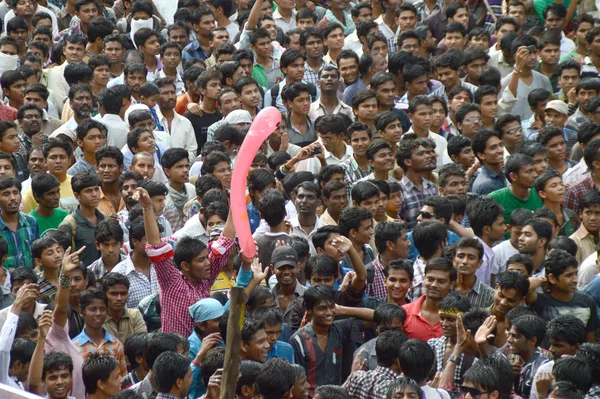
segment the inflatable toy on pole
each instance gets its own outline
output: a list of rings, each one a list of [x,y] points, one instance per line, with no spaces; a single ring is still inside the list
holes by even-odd
[[[240,243],[240,247],[243,251],[246,257],[254,257],[256,253],[256,248],[252,235],[246,205],[246,185],[248,172],[255,156],[263,142],[274,132],[281,121],[281,113],[276,107],[267,107],[259,112],[253,122],[246,136],[238,153],[232,177],[230,197],[231,209],[236,233]]]

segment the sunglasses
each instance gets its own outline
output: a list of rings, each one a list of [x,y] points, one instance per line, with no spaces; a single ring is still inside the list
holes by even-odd
[[[482,395],[490,393],[488,392],[483,392],[477,388],[464,386],[465,385],[461,385],[460,388],[461,393],[465,396],[469,395],[473,398],[475,399],[479,399]]]
[[[420,216],[424,219],[431,219],[435,217],[435,215],[429,212],[424,211],[420,211]]]

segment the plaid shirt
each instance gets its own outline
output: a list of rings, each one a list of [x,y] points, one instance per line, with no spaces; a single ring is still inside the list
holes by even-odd
[[[565,203],[565,207],[571,210],[576,214],[578,214],[579,207],[579,203],[582,197],[587,193],[593,190],[598,190],[593,181],[592,177],[589,174],[588,176],[571,186],[567,190]]]
[[[438,189],[434,183],[426,179],[422,178],[421,182],[422,186],[422,192],[404,175],[400,183],[403,202],[399,214],[400,218],[405,221],[408,231],[412,231],[417,223],[417,217],[423,205],[425,197],[426,198],[439,195]]]
[[[26,266],[33,268],[34,263],[31,253],[31,243],[35,241],[39,236],[38,226],[36,221],[32,216],[19,212],[19,218],[16,232],[6,225],[0,214],[0,236],[4,238],[8,243],[8,257],[4,263],[4,267],[10,270],[20,266]]]
[[[418,256],[413,265],[414,274],[413,278],[412,287],[409,292],[409,296],[412,302],[413,301],[418,299],[425,294],[424,285],[424,271],[426,263],[422,257]]]
[[[211,243],[208,249],[208,257],[210,261],[210,278],[198,282],[195,286],[187,281],[173,263],[174,250],[170,244],[163,243],[159,246],[146,245],[146,251],[154,266],[158,280],[161,302],[162,332],[173,332],[188,337],[193,330],[194,323],[188,312],[188,308],[199,300],[210,297],[210,289],[219,273],[227,262],[234,243],[232,239],[221,235],[217,241]]]
[[[369,371],[360,370],[351,374],[343,386],[351,397],[355,399],[386,399],[388,389],[391,383],[400,376],[390,369],[379,365],[375,370]]]
[[[304,82],[313,84],[316,87],[318,87],[318,76],[319,72],[325,67],[329,64],[325,62],[322,62],[322,63],[318,70],[315,71],[308,63],[309,62],[305,62],[305,71],[303,79]]]
[[[134,264],[130,255],[126,257],[123,261],[115,266],[112,271],[126,276],[130,283],[129,293],[126,308],[136,308],[142,299],[154,293],[158,292],[159,286],[155,265],[152,263],[150,267],[150,279],[149,281],[145,274],[137,272]]]
[[[372,283],[367,285],[366,295],[369,297],[387,298],[387,289],[385,283],[385,276],[384,272],[385,268],[382,262],[380,254],[372,262],[374,274],[374,278]]]
[[[120,375],[124,378],[127,374],[127,369],[126,365],[123,344],[104,329],[105,335],[99,345],[96,345],[89,337],[86,333],[85,327],[82,332],[76,337],[72,341],[74,345],[85,360],[90,353],[97,353],[95,352],[106,354],[114,357],[119,361]]]
[[[44,277],[43,272],[39,272],[37,275],[38,280],[37,283],[39,287],[40,292],[38,301],[42,303],[49,304],[53,302],[57,293],[57,287],[51,282]]]
[[[88,266],[87,268],[93,272],[96,279],[96,286],[99,290],[102,288],[101,283],[101,279],[105,274],[109,272],[108,268],[104,264],[102,257],[101,257]],[[121,253],[119,262],[117,265],[125,260],[125,256]]]
[[[424,21],[425,19],[435,12],[443,9],[443,2],[441,1],[436,1],[436,2],[432,11],[430,12],[428,7],[423,0],[418,0],[413,4],[417,10],[417,15],[419,23],[420,22]]]
[[[372,170],[370,166],[368,166],[368,170],[363,170],[357,163],[353,156],[339,164],[345,171],[345,182],[348,187],[352,187],[353,184],[359,180],[367,176]]]
[[[428,341],[428,343],[432,348],[436,355],[436,368],[437,372],[443,372],[444,368],[444,361],[445,349],[447,341],[447,337],[444,336],[439,338],[433,338]],[[455,369],[454,376],[454,385],[457,387],[461,385],[462,381],[462,377],[465,372],[476,362],[475,358],[467,356],[466,357],[464,353],[460,355],[460,359]],[[463,362],[467,365],[466,369],[462,371]]]
[[[600,385],[596,385],[598,386],[595,386],[590,389],[585,397],[585,399],[600,399]]]
[[[494,289],[489,286],[485,284],[477,277],[475,283],[471,291],[467,292],[466,298],[470,301],[471,307],[478,308],[487,308],[493,304],[494,294]]]

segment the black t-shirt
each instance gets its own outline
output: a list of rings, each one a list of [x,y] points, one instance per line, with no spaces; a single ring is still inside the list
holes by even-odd
[[[597,330],[600,326],[597,310],[597,306],[594,300],[591,296],[576,291],[571,301],[567,302],[563,302],[556,299],[548,293],[539,294],[536,302],[532,305],[532,309],[539,315],[547,321],[549,321],[561,315],[571,315],[577,317],[585,324],[587,332],[592,332]]]
[[[211,114],[204,111],[201,117],[195,115],[188,111],[186,111],[183,116],[187,118],[191,122],[194,129],[196,139],[199,150],[206,143],[207,139],[207,130],[213,123],[217,122],[224,117],[217,111]]]

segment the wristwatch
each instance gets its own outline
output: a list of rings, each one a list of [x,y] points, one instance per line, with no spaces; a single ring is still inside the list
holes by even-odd
[[[453,362],[457,364],[459,363],[460,359],[460,358],[453,354],[451,354],[448,360],[449,362]]]

